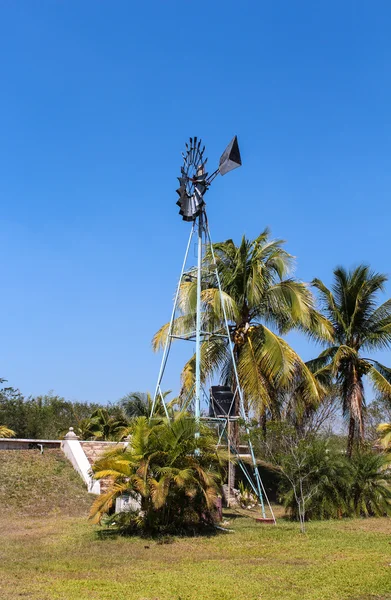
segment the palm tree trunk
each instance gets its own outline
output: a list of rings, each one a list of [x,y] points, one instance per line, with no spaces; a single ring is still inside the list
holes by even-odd
[[[347,451],[349,458],[352,456],[354,441],[357,433],[358,442],[361,446],[364,440],[364,426],[363,415],[364,393],[362,379],[357,372],[356,364],[351,366],[351,371],[350,384],[348,388],[348,393],[347,404],[350,416],[349,419],[349,427]]]
[[[352,454],[355,435],[355,420],[353,416],[350,416],[349,423],[348,441],[347,450],[347,454],[350,459],[352,455]]]
[[[260,414],[259,421],[259,425],[262,432],[263,439],[266,439],[267,429],[267,419],[266,410],[265,410]]]

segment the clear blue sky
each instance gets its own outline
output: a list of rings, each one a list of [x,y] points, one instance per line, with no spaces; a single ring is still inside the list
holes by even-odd
[[[0,11],[0,178],[1,218],[0,375],[27,394],[45,393],[50,389],[73,400],[112,401],[131,390],[153,389],[160,358],[152,354],[150,340],[156,329],[168,319],[189,227],[178,217],[175,192],[184,143],[191,134],[203,137],[212,165],[235,132],[239,137],[244,167],[217,181],[206,199],[213,240],[256,236],[267,224],[275,237],[287,239],[287,247],[297,258],[296,276],[307,281],[316,276],[330,284],[332,269],[338,264],[353,266],[365,260],[378,271],[390,273],[391,108],[391,4],[386,1],[199,1],[118,1],[2,0]],[[303,337],[294,335],[290,339],[306,360],[315,352]],[[182,358],[177,349],[167,385],[175,388]],[[390,365],[389,352],[382,359]]]

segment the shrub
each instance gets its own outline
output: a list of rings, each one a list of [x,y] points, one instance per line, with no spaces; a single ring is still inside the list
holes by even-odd
[[[121,514],[111,519],[110,523],[123,532],[132,533],[138,532],[152,534],[178,533],[190,529],[197,529],[213,525],[215,517],[214,512],[217,497],[221,490],[223,457],[216,449],[216,439],[213,433],[208,427],[201,425],[201,434],[196,439],[197,424],[193,417],[179,415],[172,423],[162,419],[152,425],[145,416],[135,419],[129,445],[124,448],[117,448],[109,452],[92,467],[97,479],[108,477],[112,480],[109,490],[97,498],[91,510],[91,517],[94,522],[101,522],[103,516],[108,514],[119,496],[126,494],[140,504],[140,510],[134,510],[125,515]]]

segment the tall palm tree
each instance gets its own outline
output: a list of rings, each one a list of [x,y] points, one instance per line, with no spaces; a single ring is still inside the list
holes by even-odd
[[[315,310],[312,293],[305,284],[288,276],[293,267],[293,258],[282,246],[283,240],[271,240],[269,230],[265,229],[255,240],[249,240],[244,237],[238,247],[231,239],[213,246],[216,263],[223,293],[224,302],[231,338],[234,343],[233,351],[241,385],[245,393],[247,408],[253,408],[260,416],[268,409],[273,410],[276,395],[274,390],[287,387],[300,376],[302,382],[302,396],[305,402],[318,402],[320,397],[319,386],[309,370],[296,353],[280,335],[294,328],[300,328],[316,338],[329,339],[328,322]],[[215,262],[211,250],[205,256],[205,272],[212,273],[203,279],[202,300],[202,330],[218,334],[204,341],[201,349],[202,371],[203,378],[218,374],[224,383],[234,384],[231,357],[227,339],[218,336],[225,332],[225,320],[216,277],[213,271]],[[180,314],[174,324],[174,334],[179,335],[195,329],[196,295],[197,278],[195,271],[181,283],[179,303]],[[195,359],[194,356],[185,366],[182,375],[182,395],[189,393],[194,383]],[[156,351],[165,343],[169,324],[165,324],[154,336],[153,346]]]
[[[310,361],[310,367],[320,372],[332,374],[336,381],[344,415],[349,419],[348,454],[351,455],[355,438],[361,443],[364,437],[364,418],[365,398],[363,381],[366,376],[377,391],[386,396],[391,397],[391,369],[366,354],[391,346],[391,299],[378,306],[378,294],[383,291],[387,276],[371,271],[367,265],[361,265],[350,272],[340,266],[334,270],[334,280],[330,290],[320,279],[314,279],[313,284],[319,293],[323,308],[324,314],[333,330],[333,340],[317,359]]]
[[[222,454],[216,448],[217,440],[210,428],[201,424],[202,436],[196,437],[197,426],[196,421],[185,414],[178,414],[173,421],[163,420],[156,424],[149,421],[147,417],[137,417],[133,423],[132,436],[127,446],[110,451],[92,466],[96,478],[111,478],[111,484],[107,492],[96,499],[91,510],[91,517],[96,523],[110,510],[116,498],[123,494],[129,495],[140,508],[129,515],[128,528],[132,530],[146,530],[150,532],[169,531],[175,532],[189,525],[200,525],[212,522],[216,499],[221,490],[221,474],[223,466]]]

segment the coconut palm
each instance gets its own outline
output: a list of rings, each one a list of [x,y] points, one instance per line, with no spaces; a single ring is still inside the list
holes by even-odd
[[[15,436],[16,435],[14,431],[6,427],[7,426],[0,425],[0,438],[10,438]]]
[[[383,291],[387,276],[373,272],[368,266],[362,265],[351,271],[339,267],[334,270],[334,280],[331,290],[319,279],[314,279],[313,284],[319,293],[323,308],[324,314],[333,330],[333,340],[317,359],[310,361],[309,366],[321,373],[328,373],[335,377],[344,415],[349,419],[348,454],[351,455],[355,438],[361,443],[364,438],[364,422],[363,413],[365,406],[365,398],[363,381],[366,376],[375,388],[382,395],[391,397],[391,369],[366,354],[391,346],[391,299],[380,305],[376,304],[379,292]]]
[[[293,266],[293,258],[282,246],[282,240],[271,240],[269,230],[265,229],[255,240],[249,240],[243,237],[239,247],[231,240],[215,244],[213,248],[223,293],[224,305],[228,321],[231,338],[234,343],[234,355],[241,385],[245,393],[247,405],[261,415],[269,408],[273,408],[276,389],[286,388],[299,376],[302,382],[302,396],[306,402],[319,402],[320,388],[309,370],[296,353],[280,335],[294,328],[303,329],[315,338],[329,339],[328,324],[314,308],[313,296],[306,285],[288,276]],[[225,332],[225,320],[216,277],[213,273],[214,261],[212,252],[208,251],[205,257],[205,272],[212,273],[206,277],[202,292],[202,330],[221,335]],[[218,374],[223,382],[235,385],[232,370],[232,363],[227,339],[216,335],[203,342],[201,350],[203,378]],[[197,278],[195,271],[181,283],[179,303],[180,314],[174,324],[174,333],[179,335],[195,329],[196,293]],[[188,394],[194,383],[195,357],[186,364],[182,374],[182,396]],[[153,340],[154,350],[159,349],[165,343],[169,325],[165,324],[156,334]]]
[[[179,531],[187,526],[213,522],[213,513],[217,496],[220,492],[222,461],[216,449],[216,439],[212,431],[201,424],[202,435],[196,439],[197,424],[196,420],[182,413],[172,421],[164,420],[154,425],[145,417],[139,417],[134,421],[131,440],[127,446],[110,451],[92,466],[96,479],[111,478],[111,485],[108,491],[96,499],[91,510],[91,518],[97,523],[109,511],[116,499],[123,494],[127,494],[139,505],[139,509],[131,513],[127,521],[129,530],[143,529],[150,532]]]

